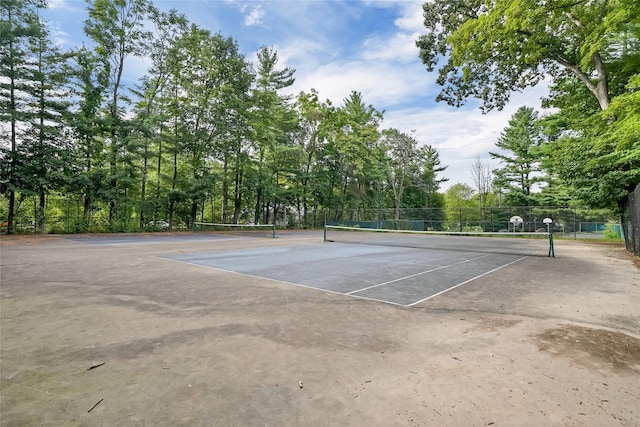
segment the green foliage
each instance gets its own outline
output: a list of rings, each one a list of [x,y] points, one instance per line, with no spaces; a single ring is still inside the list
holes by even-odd
[[[570,186],[579,198],[595,207],[615,208],[640,181],[640,137],[637,130],[640,125],[640,90],[640,77],[636,76],[631,78],[625,93],[614,98],[609,108],[586,117],[570,110],[551,116],[547,121],[556,121],[558,137],[545,146],[546,159],[543,164],[551,171],[561,177],[564,184]]]
[[[623,206],[630,192],[640,181],[640,150],[638,146],[638,130],[640,122],[638,111],[638,69],[640,65],[640,3],[636,0],[601,0],[568,2],[561,0],[497,0],[489,3],[479,0],[436,0],[423,5],[427,33],[417,40],[421,57],[430,72],[439,67],[438,84],[443,87],[436,99],[459,107],[470,97],[481,99],[483,111],[504,108],[512,92],[535,85],[548,75],[552,78],[551,93],[544,105],[558,108],[559,112],[541,121],[547,141],[536,150],[542,168],[547,174],[548,185],[539,199],[570,202],[579,199],[591,205],[610,208]],[[520,191],[511,203],[530,203],[526,175],[522,175]],[[504,174],[497,178],[501,186],[511,178]]]
[[[539,155],[536,150],[541,142],[541,132],[536,122],[538,114],[530,107],[520,107],[510,120],[509,125],[501,134],[496,145],[503,153],[490,152],[491,157],[499,160],[504,166],[493,171],[495,176],[494,185],[500,189],[506,191],[507,204],[514,206],[523,206],[535,204],[532,194],[532,186],[543,179],[535,173],[539,171]]]
[[[288,67],[277,69],[278,58],[277,53],[273,48],[263,47],[257,53],[258,62],[256,79],[251,98],[254,107],[249,118],[250,127],[253,131],[251,137],[255,148],[258,152],[258,158],[255,164],[257,172],[254,176],[253,186],[256,196],[254,215],[254,223],[269,223],[269,206],[273,206],[274,216],[276,216],[284,195],[281,189],[293,178],[287,171],[291,169],[290,165],[293,149],[293,135],[297,126],[297,118],[289,103],[289,98],[280,94],[279,91],[292,85],[295,80],[293,76],[295,70]]]
[[[423,4],[426,33],[415,42],[420,49],[420,55],[428,70],[433,71],[440,65],[438,83],[443,88],[437,99],[456,106],[462,105],[468,97],[481,99],[483,110],[500,109],[508,102],[510,93],[538,83],[548,74],[557,79],[565,69],[581,81],[598,101],[602,109],[607,109],[610,97],[608,90],[607,67],[612,65],[609,56],[614,53],[620,34],[628,31],[630,22],[637,22],[640,15],[640,4],[635,0],[601,0],[586,2],[503,0],[492,2],[460,0],[438,0]],[[595,81],[591,79],[594,73],[599,78]]]
[[[436,174],[445,170],[447,166],[441,166],[437,150],[429,145],[420,145],[414,137],[392,128],[383,131],[381,143],[387,157],[385,161],[387,168],[386,184],[389,188],[393,197],[392,202],[395,208],[395,215],[398,220],[400,207],[419,208],[438,205],[439,200],[434,197],[438,190],[441,183],[447,180],[438,178]]]
[[[307,226],[306,221],[310,208],[318,206],[317,196],[321,190],[322,185],[320,181],[320,156],[326,140],[323,136],[332,107],[329,101],[320,102],[316,89],[312,89],[310,93],[300,92],[293,107],[297,109],[298,125],[293,135],[294,143],[297,147],[297,153],[300,167],[292,172],[292,178],[294,182],[294,188],[299,189],[296,193],[296,201],[302,204],[304,222],[303,226]]]
[[[245,59],[234,40],[193,25],[175,11],[162,13],[147,0],[87,0],[88,18],[83,29],[93,42],[91,48],[81,47],[70,53],[59,52],[50,41],[33,2],[10,0],[1,3],[3,19],[0,24],[2,126],[16,129],[2,152],[1,170],[7,217],[17,213],[21,227],[30,227],[32,221],[55,232],[148,230],[148,221],[167,220],[174,227],[190,225],[197,217],[225,222],[248,221],[258,222],[297,221],[308,224],[307,215],[311,209],[379,208],[394,200],[400,206],[444,206],[444,197],[437,192],[442,179],[437,176],[447,167],[441,166],[437,150],[410,137],[412,158],[400,165],[403,147],[381,144],[382,113],[364,102],[360,93],[353,91],[339,108],[319,100],[315,89],[294,99],[283,93],[294,83],[294,69],[279,67],[276,49],[264,47],[257,54],[255,65]],[[133,88],[123,79],[128,58],[145,54],[152,59],[150,70]],[[440,219],[441,214],[428,215],[429,219]]]
[[[12,227],[16,192],[24,194],[37,194],[39,198],[38,210],[35,215],[37,230],[44,230],[44,212],[47,193],[63,188],[69,175],[69,151],[63,131],[68,120],[69,94],[67,88],[68,74],[64,66],[67,57],[51,42],[46,24],[40,17],[40,9],[44,4],[36,2],[9,1],[2,4],[2,20],[0,24],[1,47],[0,52],[0,120],[8,125],[10,145],[1,147],[0,166],[2,177],[2,191],[9,194],[9,233]]]
[[[454,229],[461,229],[463,222],[475,219],[475,213],[479,205],[476,198],[474,200],[474,192],[473,188],[466,184],[460,183],[456,183],[449,188],[445,194],[446,218],[449,224],[449,228]]]
[[[607,223],[603,232],[603,237],[605,241],[620,242],[624,241],[618,228],[620,224]]]
[[[365,104],[359,92],[353,92],[344,101],[340,108],[331,110],[322,134],[325,141],[321,155],[322,160],[319,175],[323,182],[319,194],[319,200],[322,205],[336,210],[363,207],[380,207],[384,202],[381,192],[380,184],[385,177],[384,150],[380,142],[379,126],[382,119],[382,113],[378,112],[373,106]]]

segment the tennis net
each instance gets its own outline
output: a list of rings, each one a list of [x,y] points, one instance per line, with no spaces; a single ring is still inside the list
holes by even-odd
[[[194,222],[193,225],[193,230],[196,232],[217,232],[227,234],[239,234],[255,236],[262,236],[266,235],[267,237],[276,238],[276,228],[275,224],[228,224],[216,223]]]
[[[519,255],[547,256],[554,257],[553,237],[552,233],[536,232],[472,232],[398,230],[330,225],[325,225],[324,234],[324,242],[337,242],[380,245],[442,250]]]

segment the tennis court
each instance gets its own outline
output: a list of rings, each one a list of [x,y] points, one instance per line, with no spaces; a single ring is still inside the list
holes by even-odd
[[[532,425],[609,425],[613,416],[623,425],[638,425],[637,398],[640,276],[621,248],[559,240],[556,259],[547,257],[543,239],[525,242],[517,238],[466,241],[468,236],[401,239],[392,245],[390,234],[371,233],[388,242],[377,242],[349,233],[341,237],[331,231],[325,243],[322,231],[279,231],[276,239],[264,233],[172,233],[65,236],[11,236],[0,239],[0,302],[2,378],[2,425],[470,425],[514,425],[525,419]]]
[[[359,241],[355,241],[353,234],[341,231],[330,235],[335,241],[322,243],[321,235],[317,234],[319,244],[304,246],[290,246],[244,249],[221,252],[216,250],[204,252],[168,255],[165,259],[228,271],[351,296],[406,306],[411,306],[509,266],[525,258],[527,253],[536,254],[545,253],[544,242],[521,239],[481,239],[465,236],[399,235],[395,233],[356,233]]]
[[[547,255],[547,239],[483,237],[463,235],[438,235],[387,230],[372,230],[343,227],[328,228],[323,237],[320,232],[275,233],[274,228],[233,227],[226,229],[196,233],[158,233],[114,235],[84,235],[67,237],[72,241],[90,245],[140,245],[194,243],[211,243],[211,251],[184,252],[159,257],[164,259],[216,269],[364,299],[406,306],[412,306],[519,262],[526,257]],[[221,251],[216,243],[232,240],[245,241],[274,237],[285,239],[295,236],[317,237],[317,244],[303,246],[253,247]]]

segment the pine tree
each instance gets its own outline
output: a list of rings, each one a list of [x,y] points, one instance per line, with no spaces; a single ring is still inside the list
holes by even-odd
[[[535,183],[542,179],[535,173],[539,171],[539,156],[535,149],[541,144],[541,133],[536,124],[537,114],[531,107],[520,107],[509,121],[509,126],[504,129],[495,145],[506,154],[490,152],[491,157],[499,160],[505,166],[494,170],[495,178],[494,182],[497,187],[506,191],[507,204],[523,206],[533,204],[534,200],[531,191]]]
[[[7,232],[12,233],[15,227],[16,205],[16,196],[25,186],[23,174],[26,161],[22,144],[26,132],[35,119],[34,101],[37,97],[34,92],[33,74],[37,67],[32,49],[32,42],[41,32],[40,23],[36,11],[36,2],[27,0],[3,0],[0,5],[0,122],[8,126],[9,146],[1,146],[0,169],[2,178],[0,188],[3,194],[7,194],[9,199]]]
[[[24,135],[21,153],[25,161],[18,172],[23,179],[23,192],[38,195],[39,203],[35,216],[38,230],[43,232],[45,228],[45,208],[47,195],[52,191],[63,190],[71,160],[64,132],[66,125],[70,100],[68,85],[69,78],[66,67],[67,55],[62,53],[50,38],[46,23],[39,17],[40,7],[36,11],[38,32],[30,40],[30,49],[35,59],[30,78],[32,98],[29,103],[29,108],[33,115]]]

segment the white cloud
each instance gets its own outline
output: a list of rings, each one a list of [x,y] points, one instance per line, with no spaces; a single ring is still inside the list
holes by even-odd
[[[264,24],[264,20],[266,13],[264,9],[261,5],[256,5],[251,8],[249,14],[245,15],[244,25],[249,27],[250,26],[260,26]]]
[[[58,25],[49,23],[48,28],[51,41],[54,45],[60,48],[66,48],[75,47],[75,42],[71,38],[68,32],[58,27]]]
[[[406,132],[415,129],[417,139],[420,143],[431,145],[437,149],[442,165],[448,168],[440,174],[440,178],[446,178],[450,180],[443,184],[441,190],[445,190],[455,183],[462,182],[473,186],[471,167],[475,155],[479,154],[484,158],[493,147],[501,129],[505,126],[510,116],[508,113],[491,116],[482,116],[480,112],[476,110],[467,111],[439,106],[428,110],[398,111],[385,115],[385,126],[394,127]]]
[[[400,18],[394,22],[398,30],[393,33],[373,33],[359,43],[359,50],[347,57],[340,54],[340,40],[308,39],[291,39],[283,49],[277,50],[287,65],[297,69],[293,93],[314,88],[319,92],[321,99],[329,99],[335,104],[339,104],[353,91],[362,92],[365,102],[381,110],[399,107],[422,96],[431,96],[431,104],[435,79],[426,72],[419,58],[419,52],[414,43],[420,33],[406,31],[415,29],[416,21],[413,17],[418,12],[421,27],[421,3],[416,1],[400,2],[382,2],[376,1],[368,3],[373,7],[399,10]]]
[[[303,73],[305,69],[314,68],[318,63],[318,57],[325,54],[326,45],[318,41],[304,38],[299,38],[290,41],[286,44],[282,46],[274,46],[278,54],[279,66],[289,66],[293,68],[300,65]],[[296,77],[299,75],[296,72]]]
[[[493,111],[483,115],[478,109],[462,108],[458,109],[442,105],[422,109],[416,107],[394,110],[385,114],[384,127],[393,127],[405,132],[416,129],[416,138],[420,143],[434,146],[438,151],[442,164],[449,167],[440,175],[450,180],[442,186],[442,191],[459,181],[473,186],[471,168],[476,154],[489,161],[492,168],[499,167],[499,162],[489,159],[489,151],[496,151],[495,144],[503,129],[508,126],[508,122],[518,108],[525,105],[540,110],[540,98],[548,93],[548,86],[542,85],[528,89],[511,97],[511,102],[501,111]],[[477,101],[470,100],[468,104],[477,104]]]
[[[83,7],[84,9],[84,3],[74,2],[75,4],[70,4],[68,0],[48,0],[47,4],[49,9],[57,9],[71,11],[75,11],[79,10],[79,8],[74,6],[79,3],[82,9]]]
[[[42,11],[42,18],[46,21],[49,32],[50,39],[55,46],[66,49],[77,47],[79,44],[78,36],[84,36],[82,31],[83,23],[86,18],[85,11],[85,2],[62,0],[48,0],[48,7]]]
[[[370,38],[364,41],[363,46],[365,50],[362,54],[363,58],[370,60],[378,60],[406,62],[415,62],[418,57],[419,51],[415,44],[415,41],[419,34],[417,33],[407,33],[402,32],[389,36],[382,36],[378,35]]]
[[[400,105],[406,102],[407,98],[413,97],[417,93],[428,93],[430,83],[425,72],[419,75],[410,67],[390,62],[357,60],[355,61],[335,61],[301,73],[297,73],[297,80],[293,91],[307,90],[313,87],[319,92],[321,99],[329,98],[333,102],[339,104],[353,91],[357,91],[363,94],[365,102],[381,110]]]
[[[423,1],[410,1],[400,2],[401,14],[394,22],[396,26],[402,30],[410,32],[424,32],[424,20],[422,7]]]
[[[394,24],[398,30],[395,34],[377,34],[366,39],[363,44],[365,51],[362,55],[367,59],[390,60],[405,62],[410,62],[415,61],[418,57],[419,51],[415,43],[419,36],[424,30],[422,12],[422,1],[410,1],[392,2],[399,9],[399,17],[395,19]]]

